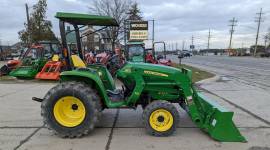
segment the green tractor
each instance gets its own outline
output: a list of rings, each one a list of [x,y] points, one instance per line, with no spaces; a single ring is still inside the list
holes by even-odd
[[[138,42],[138,41],[136,42],[128,42],[127,45],[127,56],[128,56],[127,60],[131,62],[145,62],[145,47],[143,42]]]
[[[69,71],[62,72],[60,76],[61,82],[47,92],[43,99],[33,97],[33,100],[41,102],[41,112],[45,125],[61,137],[77,138],[87,134],[94,129],[101,116],[102,110],[112,108],[135,108],[141,104],[143,110],[142,119],[147,132],[152,135],[157,136],[168,136],[174,133],[179,122],[179,114],[175,104],[180,105],[189,115],[194,123],[201,129],[207,133],[214,139],[219,141],[238,142],[244,142],[246,141],[232,121],[233,113],[206,98],[193,87],[191,79],[192,72],[187,69],[178,69],[171,67],[151,64],[147,63],[127,62],[123,64],[119,63],[119,57],[112,56],[108,64],[108,70],[105,66],[98,64],[93,64],[84,68],[73,68]],[[60,27],[66,21],[71,24],[90,25],[118,26],[115,20],[109,17],[69,13],[57,13],[56,17],[60,20]],[[121,81],[123,85],[122,89],[118,89],[110,70],[117,70],[114,77]],[[61,34],[62,41],[65,42],[65,35]],[[66,43],[62,43],[65,49]]]
[[[23,56],[21,61],[21,65],[17,68],[13,70],[9,73],[9,75],[17,78],[32,79],[35,77],[35,76],[42,68],[46,63],[48,60],[47,56],[46,58],[45,55],[45,50],[43,46],[39,44],[35,45],[33,45],[27,50]]]

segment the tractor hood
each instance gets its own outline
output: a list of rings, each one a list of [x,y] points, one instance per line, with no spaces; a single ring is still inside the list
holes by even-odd
[[[167,78],[171,80],[176,80],[183,76],[183,73],[187,75],[191,81],[191,71],[186,69],[179,69],[172,67],[162,65],[154,64],[144,63],[128,62],[121,70],[120,72],[126,72],[124,73],[132,72],[132,70],[140,70],[144,75],[149,76],[158,77]]]

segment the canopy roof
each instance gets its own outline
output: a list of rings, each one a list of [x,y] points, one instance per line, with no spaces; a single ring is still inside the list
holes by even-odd
[[[73,13],[57,12],[55,17],[63,21],[67,22],[71,24],[81,25],[85,25],[102,26],[119,26],[115,19],[111,17],[107,16],[101,16],[95,15],[83,14]]]

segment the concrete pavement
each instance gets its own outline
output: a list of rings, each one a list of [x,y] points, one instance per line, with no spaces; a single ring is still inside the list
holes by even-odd
[[[48,129],[43,127],[43,123],[40,114],[40,104],[31,100],[31,96],[42,97],[46,91],[54,85],[53,83],[18,83],[14,84],[8,83],[0,83],[0,99],[1,103],[0,108],[0,149],[4,150],[11,149],[45,149],[55,150],[64,149],[70,149],[74,150],[78,149],[113,150],[123,150],[127,149],[131,150],[156,149],[191,149],[232,149],[269,149],[270,145],[270,126],[266,123],[234,106],[230,104],[218,97],[205,91],[204,94],[227,108],[235,111],[234,121],[242,133],[249,141],[248,143],[223,143],[215,141],[196,127],[184,111],[179,108],[180,117],[180,123],[175,134],[169,137],[154,137],[147,134],[142,125],[141,118],[142,110],[140,107],[135,110],[129,109],[107,109],[103,111],[102,119],[94,132],[84,137],[77,139],[62,139],[52,134]]]

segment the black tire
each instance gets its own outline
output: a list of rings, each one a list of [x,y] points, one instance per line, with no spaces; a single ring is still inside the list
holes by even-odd
[[[41,115],[43,118],[44,124],[56,134],[61,137],[75,138],[80,137],[87,134],[93,130],[101,115],[101,103],[100,98],[95,90],[93,89],[89,86],[84,83],[71,81],[73,82],[63,82],[50,89],[45,96],[41,106]],[[68,127],[64,126],[57,122],[53,113],[54,107],[56,103],[61,97],[65,97],[66,96],[72,96],[78,98],[83,104],[85,108],[85,116],[83,120],[79,125],[72,127]]]
[[[147,105],[143,112],[143,123],[145,127],[147,132],[151,135],[158,136],[158,137],[163,136],[168,136],[172,134],[173,134],[176,129],[177,125],[179,121],[179,114],[177,110],[173,104],[169,102],[165,101],[157,100],[158,101],[153,101],[153,102]],[[159,109],[163,109],[167,111],[172,115],[173,119],[173,123],[171,127],[168,130],[164,131],[158,131],[152,128],[149,122],[150,117],[152,113],[153,112]]]

